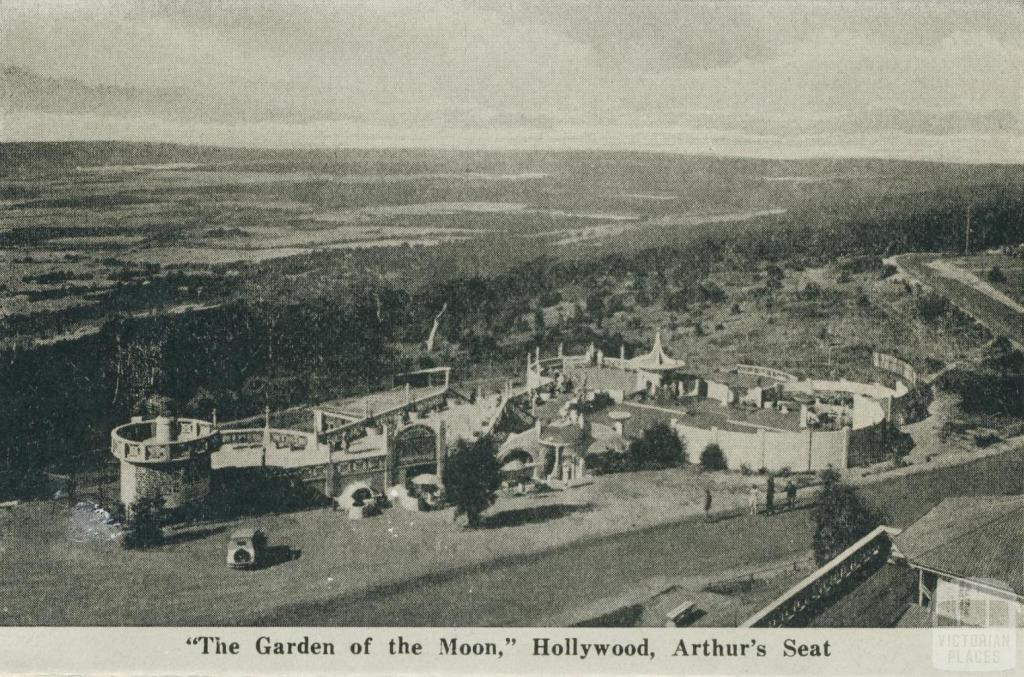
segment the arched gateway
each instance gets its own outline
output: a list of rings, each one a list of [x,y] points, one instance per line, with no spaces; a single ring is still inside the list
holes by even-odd
[[[396,431],[392,442],[393,466],[394,475],[391,479],[398,484],[404,483],[406,479],[424,473],[435,473],[440,475],[444,470],[439,467],[439,436],[433,427],[422,424],[413,424]]]

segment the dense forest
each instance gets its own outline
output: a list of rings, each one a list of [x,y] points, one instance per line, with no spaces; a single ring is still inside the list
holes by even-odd
[[[537,342],[550,351],[562,340],[571,348],[594,341],[609,350],[622,339],[602,333],[602,316],[610,311],[605,293],[626,274],[638,279],[645,302],[675,305],[715,299],[715,290],[704,283],[708,273],[720,267],[757,271],[768,265],[799,268],[840,258],[914,251],[958,251],[962,249],[964,203],[956,199],[918,208],[901,199],[849,217],[811,212],[764,219],[737,227],[679,231],[644,230],[639,244],[627,250],[537,256],[527,261],[509,257],[489,275],[451,272],[443,257],[461,256],[460,250],[430,251],[420,262],[420,276],[388,277],[380,273],[392,260],[383,251],[369,255],[374,264],[336,275],[340,262],[352,262],[352,253],[329,252],[251,266],[231,287],[239,292],[215,308],[178,315],[134,317],[122,314],[106,321],[100,332],[77,340],[37,346],[13,346],[0,354],[0,467],[19,474],[31,468],[65,468],[78,462],[84,451],[105,446],[110,428],[126,419],[139,402],[154,394],[170,396],[186,414],[208,415],[215,405],[224,419],[257,414],[266,404],[276,408],[357,393],[386,384],[391,373],[432,363],[433,357],[416,354],[436,313],[447,303],[444,334],[464,366],[482,362],[515,364]],[[978,248],[1024,241],[1024,199],[1019,190],[989,190],[975,200],[973,241]],[[546,327],[540,308],[569,300],[579,312],[557,326]],[[337,283],[313,284],[322,275]]]

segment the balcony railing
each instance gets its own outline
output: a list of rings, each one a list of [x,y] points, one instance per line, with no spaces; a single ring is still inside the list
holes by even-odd
[[[740,627],[791,627],[803,624],[809,614],[813,615],[815,610],[834,596],[844,583],[887,561],[889,555],[892,537],[900,531],[880,525],[813,573],[799,582],[770,604],[740,625]]]
[[[211,423],[195,419],[179,419],[172,421],[172,433],[177,437],[186,438],[164,443],[151,442],[156,430],[156,421],[133,422],[115,428],[111,435],[111,452],[118,459],[134,463],[157,463],[183,460],[214,452],[221,444],[219,431],[215,430]]]

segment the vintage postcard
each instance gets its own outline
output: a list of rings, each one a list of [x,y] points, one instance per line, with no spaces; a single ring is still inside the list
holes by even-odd
[[[1004,2],[235,0],[1,0],[0,5],[0,674],[918,674],[1022,671],[1024,610],[1024,3]]]

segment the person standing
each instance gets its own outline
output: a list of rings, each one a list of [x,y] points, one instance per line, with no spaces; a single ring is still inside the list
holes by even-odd
[[[750,515],[756,515],[757,513],[759,498],[759,493],[756,485],[752,485],[749,494],[748,502],[749,512]]]
[[[795,503],[797,492],[797,488],[793,481],[789,480],[785,488],[787,499],[788,509],[792,511],[795,507]]]
[[[772,515],[774,511],[775,485],[774,476],[768,475],[766,487],[766,514]]]
[[[704,504],[705,519],[710,522],[710,513],[712,505],[712,494],[709,487],[706,487],[705,489]]]

